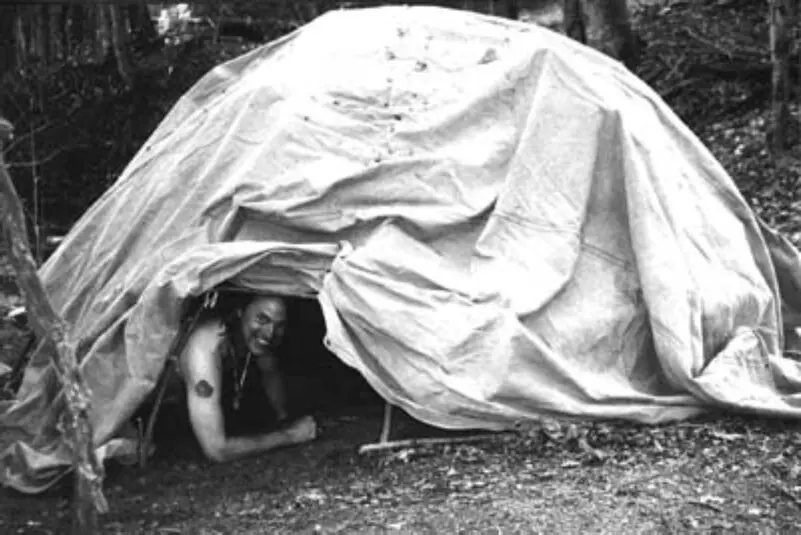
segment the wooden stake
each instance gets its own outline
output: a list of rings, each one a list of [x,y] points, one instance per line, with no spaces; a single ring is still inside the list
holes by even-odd
[[[97,512],[104,513],[109,509],[102,490],[103,468],[97,459],[92,439],[93,431],[88,416],[90,405],[90,396],[83,382],[75,353],[75,344],[69,337],[69,329],[63,319],[58,316],[48,298],[37,272],[37,266],[30,249],[21,203],[2,158],[2,144],[12,136],[13,128],[7,121],[0,119],[0,230],[9,247],[11,264],[24,299],[30,324],[39,339],[50,338],[58,352],[52,358],[52,362],[62,381],[67,410],[64,420],[64,433],[72,448],[75,477],[75,503],[73,533],[89,534],[98,532]]]
[[[419,438],[382,442],[362,445],[359,449],[359,453],[362,454],[379,451],[406,448],[411,448],[424,446],[443,445],[484,441],[500,437],[508,438],[517,435],[517,433],[511,432],[497,432],[477,435],[470,435],[450,437],[434,438]]]
[[[153,439],[155,424],[171,377],[178,365],[179,360],[190,335],[194,330],[205,305],[199,305],[193,313],[188,316],[184,314],[178,334],[172,343],[168,354],[168,358],[163,371],[159,378],[156,389],[156,397],[145,427],[139,441],[139,467],[145,468]]]
[[[391,431],[392,407],[390,403],[386,402],[385,405],[384,416],[381,433],[379,441],[382,443],[388,442]]]

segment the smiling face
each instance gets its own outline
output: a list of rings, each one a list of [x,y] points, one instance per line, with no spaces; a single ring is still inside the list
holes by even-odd
[[[287,319],[285,302],[279,297],[256,297],[245,309],[242,315],[242,334],[247,348],[255,356],[262,356],[279,344],[284,333]]]

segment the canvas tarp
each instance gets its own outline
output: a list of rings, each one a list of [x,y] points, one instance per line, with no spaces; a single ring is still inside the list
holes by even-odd
[[[497,18],[430,7],[386,7],[328,13],[288,36],[215,68],[180,100],[114,184],[79,221],[40,272],[56,310],[71,324],[91,398],[96,444],[104,445],[153,389],[178,328],[183,301],[229,279],[257,291],[318,297],[325,317],[327,347],[362,374],[381,395],[422,421],[445,428],[504,428],[547,415],[659,422],[692,416],[712,406],[794,417],[801,416],[801,365],[783,356],[782,302],[770,245],[782,253],[784,291],[798,290],[799,264],[797,251],[759,223],[723,168],[650,88],[615,61],[549,30]],[[36,352],[17,400],[0,407],[2,483],[30,492],[39,491],[65,470],[71,456],[55,425],[63,407],[45,347]]]

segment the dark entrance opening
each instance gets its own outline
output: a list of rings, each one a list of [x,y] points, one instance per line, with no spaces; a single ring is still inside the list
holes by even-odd
[[[380,411],[383,401],[358,372],[345,364],[324,346],[325,324],[320,306],[316,299],[302,298],[287,298],[288,325],[284,339],[277,351],[279,358],[279,368],[284,378],[289,413],[293,419],[309,414],[316,416],[356,408]],[[225,405],[226,432],[236,435],[262,433],[275,427],[277,423],[268,403],[262,384],[260,369],[252,362],[246,375],[242,398],[237,410]],[[183,442],[192,435],[185,403],[183,386],[180,391],[173,390],[160,408],[153,435],[157,451],[174,442]],[[144,417],[153,407],[149,402],[137,416]]]

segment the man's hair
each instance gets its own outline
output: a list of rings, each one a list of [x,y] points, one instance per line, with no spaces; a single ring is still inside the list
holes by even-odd
[[[231,341],[241,326],[242,315],[247,307],[257,299],[268,297],[280,300],[287,306],[282,297],[274,294],[261,294],[253,292],[229,291],[219,291],[213,306],[201,312],[200,320],[214,319],[218,320],[223,324],[226,335]]]
[[[213,301],[213,305],[203,308],[200,315],[200,321],[215,319],[219,320],[225,324],[236,322],[240,313],[252,302],[256,299],[258,295],[250,292],[228,291],[217,291],[217,296]]]

